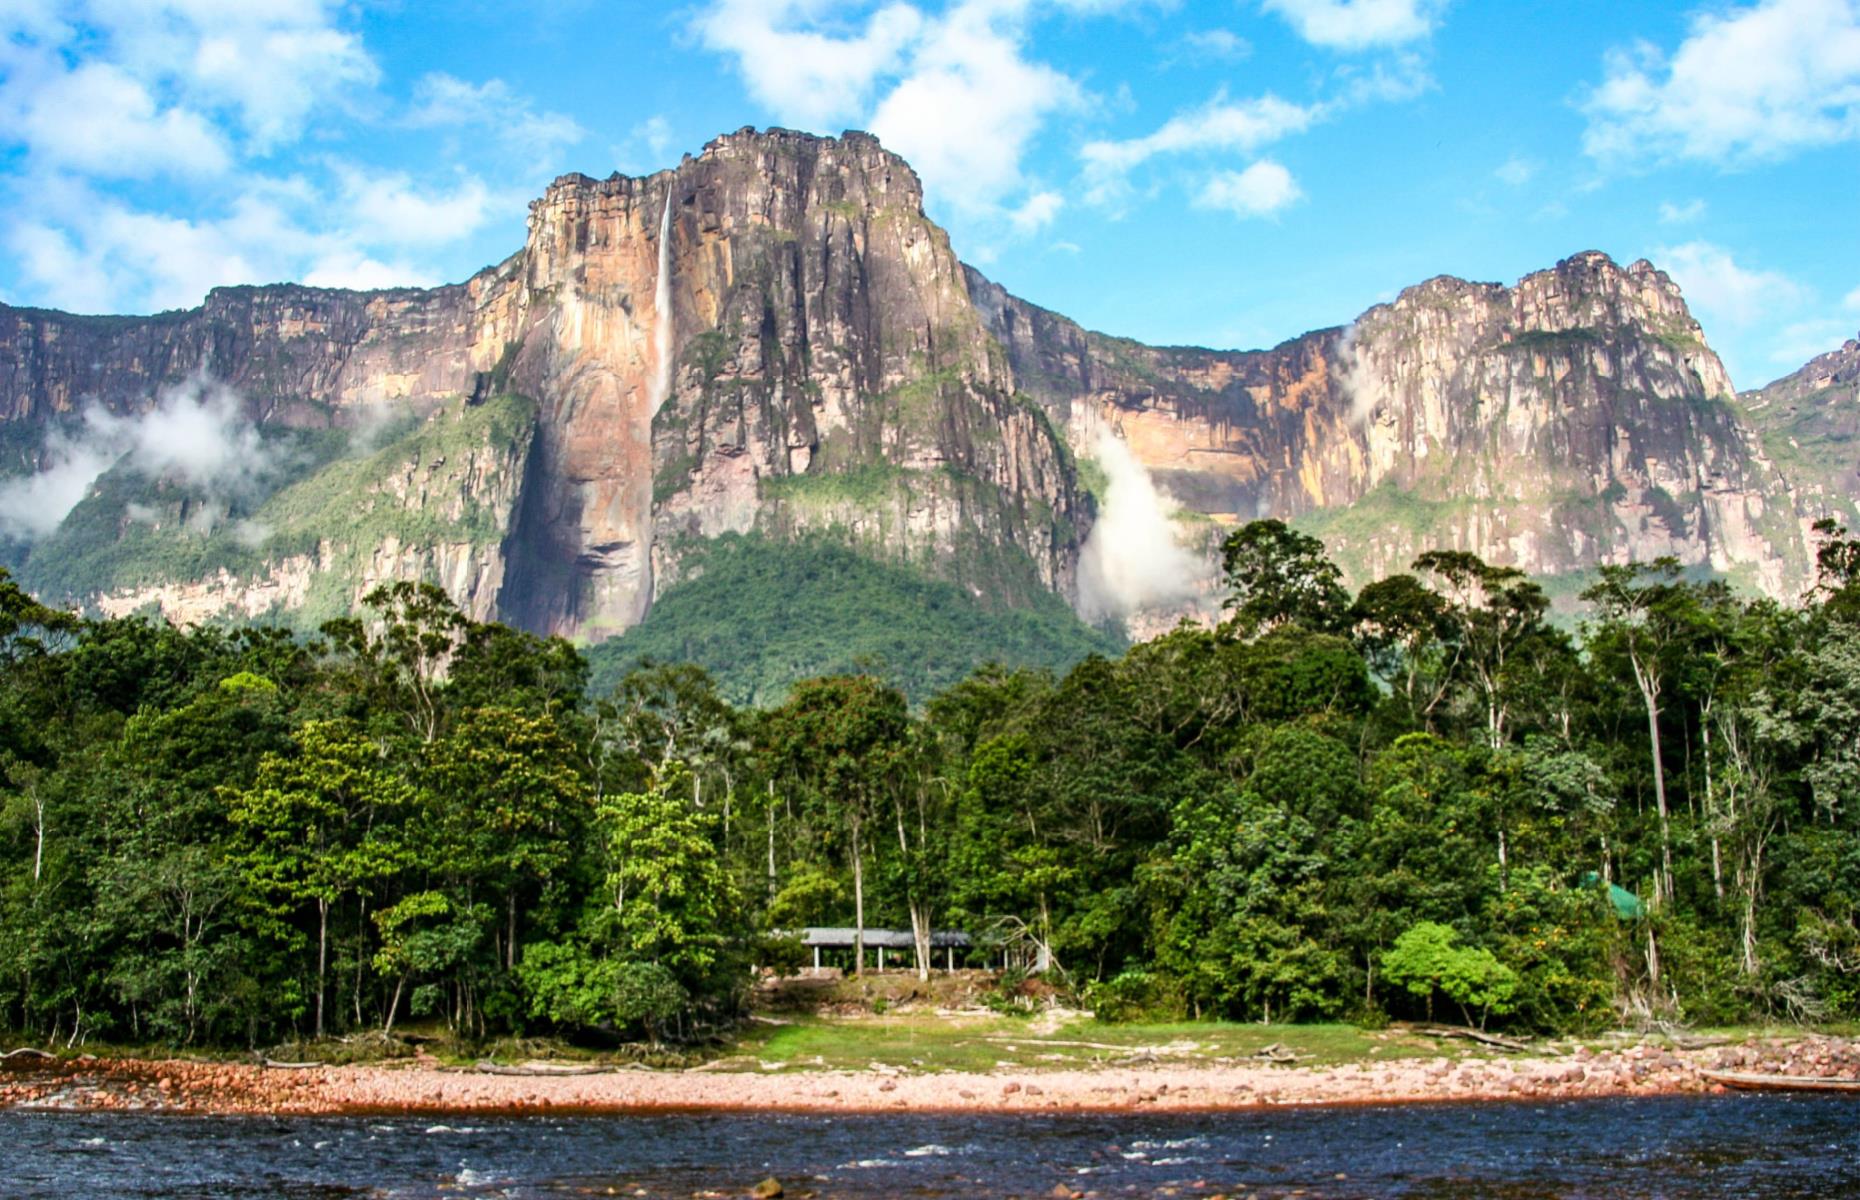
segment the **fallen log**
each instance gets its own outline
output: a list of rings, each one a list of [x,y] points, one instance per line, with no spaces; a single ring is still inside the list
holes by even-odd
[[[283,1061],[261,1056],[260,1062],[262,1066],[268,1069],[280,1069],[303,1070],[320,1068],[329,1064],[313,1061]]]
[[[577,1076],[610,1073],[617,1068],[604,1065],[530,1064],[506,1066],[487,1061],[481,1061],[476,1064],[476,1070],[480,1073],[505,1076],[525,1076],[530,1077],[553,1076]]]
[[[1860,1094],[1860,1080],[1823,1078],[1760,1073],[1744,1073],[1701,1070],[1698,1075],[1705,1080],[1738,1090],[1804,1092],[1826,1092]]]
[[[55,1055],[49,1052],[33,1047],[20,1047],[0,1054],[0,1061],[8,1061],[18,1057],[27,1057],[47,1061],[54,1059]]]
[[[1412,1032],[1430,1037],[1464,1039],[1512,1052],[1521,1053],[1530,1052],[1533,1048],[1527,1043],[1467,1027],[1422,1025],[1412,1027]]]

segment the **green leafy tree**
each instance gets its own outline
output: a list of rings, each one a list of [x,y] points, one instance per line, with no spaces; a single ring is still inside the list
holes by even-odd
[[[1516,974],[1503,964],[1487,949],[1462,946],[1452,928],[1433,922],[1422,922],[1403,932],[1381,959],[1384,978],[1425,1002],[1428,1019],[1433,1020],[1433,995],[1443,992],[1460,1007],[1469,1025],[1473,1023],[1472,1009],[1479,1009],[1478,1026],[1483,1029],[1489,1015],[1509,1013],[1519,984]]]

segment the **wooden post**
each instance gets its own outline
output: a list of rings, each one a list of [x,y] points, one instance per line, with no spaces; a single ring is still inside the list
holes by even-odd
[[[813,966],[816,971],[820,970],[821,966],[821,949],[819,945],[813,946]]]
[[[954,946],[952,945],[946,948],[946,970],[953,973],[955,969],[954,956]]]
[[[884,970],[885,962],[885,956],[883,944],[877,947],[877,969],[880,973]]]

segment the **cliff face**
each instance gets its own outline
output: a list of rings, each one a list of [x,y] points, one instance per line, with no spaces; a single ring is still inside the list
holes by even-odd
[[[1065,448],[1040,409],[1016,397],[999,351],[978,322],[946,235],[925,218],[916,174],[869,137],[743,132],[720,139],[676,169],[643,179],[563,177],[532,207],[525,249],[460,286],[366,294],[289,286],[216,290],[200,310],[142,318],[90,318],[0,307],[0,411],[26,464],[43,459],[43,428],[91,403],[123,416],[149,410],[163,388],[204,370],[239,391],[248,418],[264,427],[364,427],[391,405],[430,423],[507,394],[535,404],[532,441],[458,483],[474,512],[507,514],[498,538],[425,544],[397,534],[359,575],[348,554],[310,555],[309,574],[339,572],[352,595],[381,575],[439,575],[471,585],[471,607],[536,630],[599,638],[637,623],[661,589],[676,582],[689,540],[754,529],[781,536],[832,527],[868,551],[956,580],[991,602],[1012,603],[1041,588],[1070,595],[1080,539],[1091,518]],[[250,612],[265,597],[296,598],[307,586],[261,583],[305,574],[302,552],[193,578],[65,590],[58,599],[157,604],[178,617]],[[431,497],[406,503],[427,513]]]
[[[1624,268],[1588,252],[1506,287],[1437,277],[1364,314],[1348,327],[1314,332],[1267,351],[1233,353],[1143,345],[1093,334],[972,277],[972,286],[1022,385],[1072,424],[1094,416],[1119,428],[1135,452],[1182,504],[1231,523],[1271,513],[1292,518],[1321,535],[1357,578],[1404,568],[1420,550],[1442,546],[1474,550],[1492,561],[1555,577],[1612,562],[1671,554],[1779,595],[1794,588],[1804,568],[1801,522],[1786,485],[1733,405],[1730,381],[1670,279],[1645,261]]]
[[[1849,339],[1840,348],[1815,357],[1801,369],[1762,388],[1741,394],[1738,401],[1749,423],[1757,430],[1769,455],[1789,474],[1811,516],[1833,515],[1852,527],[1860,527],[1860,339]]]
[[[564,176],[532,205],[525,247],[505,262],[453,287],[364,293],[286,286],[216,290],[200,309],[145,318],[85,317],[0,307],[0,471],[46,464],[51,431],[91,404],[125,417],[151,410],[164,388],[204,372],[236,389],[245,419],[270,437],[330,438],[351,429],[364,444],[315,461],[212,527],[135,494],[120,465],[26,561],[25,577],[53,598],[121,612],[154,605],[181,619],[337,612],[382,578],[444,581],[474,615],[594,640],[637,624],[708,537],[755,531],[778,538],[827,529],[868,553],[952,580],[991,603],[1012,605],[1045,590],[1076,600],[1079,557],[1096,511],[1073,466],[1103,424],[1115,429],[1178,505],[1213,519],[1183,524],[1187,538],[1212,546],[1222,526],[1268,513],[1290,516],[1323,535],[1354,574],[1402,568],[1422,548],[1453,545],[1551,576],[1665,552],[1786,592],[1803,569],[1801,523],[1788,488],[1730,398],[1729,382],[1669,279],[1651,266],[1582,254],[1508,288],[1437,278],[1341,327],[1252,353],[1158,348],[1096,334],[1013,297],[957,261],[943,232],[925,218],[916,174],[865,134],[834,138],[744,130],[649,178]],[[401,423],[384,446],[371,432],[389,415]]]

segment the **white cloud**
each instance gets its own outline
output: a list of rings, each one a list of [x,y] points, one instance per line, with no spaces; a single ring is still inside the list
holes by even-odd
[[[1182,37],[1182,47],[1193,57],[1209,60],[1233,62],[1249,58],[1253,51],[1250,41],[1228,29],[1219,27],[1192,31]]]
[[[1677,281],[1691,309],[1734,328],[1745,327],[1773,314],[1777,308],[1799,304],[1807,297],[1805,289],[1779,272],[1747,268],[1737,263],[1729,251],[1708,242],[1694,241],[1656,251],[1654,260]]]
[[[1192,152],[1249,152],[1308,128],[1325,114],[1321,107],[1297,105],[1270,94],[1242,101],[1230,101],[1223,90],[1201,107],[1179,113],[1149,135],[1121,141],[1104,140],[1087,143],[1081,151],[1090,185],[1089,198],[1102,202],[1117,198],[1128,173],[1156,156]]]
[[[521,152],[529,161],[544,164],[554,162],[565,148],[582,140],[587,132],[568,115],[538,110],[528,98],[514,91],[504,80],[494,78],[477,85],[441,72],[425,74],[416,84],[407,123],[416,128],[468,127],[484,131],[507,147]],[[664,118],[654,118],[662,127]]]
[[[1049,252],[1070,255],[1076,255],[1082,253],[1082,247],[1076,243],[1062,240],[1052,243],[1048,248]]]
[[[707,48],[733,57],[753,98],[785,119],[815,128],[861,114],[880,76],[896,67],[922,28],[923,18],[916,8],[900,3],[888,4],[872,13],[861,27],[836,20],[830,0],[720,0],[697,19],[696,30]]]
[[[1222,171],[1209,178],[1193,200],[1197,207],[1224,210],[1243,218],[1272,216],[1299,199],[1303,194],[1288,169],[1276,162],[1269,159],[1256,162],[1239,172]]]
[[[359,242],[395,245],[432,245],[455,241],[480,229],[492,215],[493,199],[487,187],[476,178],[464,177],[450,193],[420,189],[408,172],[372,173],[353,168],[339,169],[344,200],[353,214],[347,227]]]
[[[1692,19],[1687,37],[1669,57],[1648,42],[1611,52],[1605,60],[1604,78],[1583,105],[1590,121],[1583,140],[1586,152],[1600,159],[1633,163],[1650,159],[1694,159],[1726,164],[1780,158],[1802,149],[1860,138],[1860,0],[1765,0],[1757,5],[1704,11]]]
[[[1335,50],[1356,51],[1409,43],[1430,35],[1438,22],[1446,0],[1263,0],[1262,8],[1285,19],[1300,37],[1313,44]]]
[[[229,167],[232,156],[216,128],[200,114],[177,106],[159,107],[144,84],[110,63],[92,62],[45,77],[34,87],[22,87],[10,80],[6,92],[18,92],[0,105],[13,108],[15,135],[41,164],[111,177],[218,175]]]
[[[1843,298],[1843,307],[1850,311],[1860,312],[1860,287],[1857,287]]]
[[[854,20],[831,0],[716,0],[696,20],[695,29],[705,47],[732,57],[752,96],[782,122],[831,133],[845,123],[861,123],[920,172],[935,198],[973,216],[1001,220],[1004,200],[1027,187],[1020,165],[1031,142],[1054,114],[1081,106],[1086,96],[1074,79],[1026,54],[1030,24],[1040,14],[1034,0],[955,0],[933,16],[905,3],[891,3]],[[1089,13],[1119,2],[1060,3],[1055,6]]]
[[[1529,182],[1537,174],[1538,166],[1534,161],[1514,154],[1494,171],[1494,176],[1502,182],[1513,187],[1520,187]]]
[[[401,206],[391,188],[376,192],[378,205],[371,214],[359,214],[312,188],[255,180],[218,215],[186,218],[145,211],[78,186],[62,186],[47,211],[17,222],[7,231],[6,246],[16,256],[18,276],[38,302],[79,312],[148,311],[196,306],[214,286],[269,283],[297,279],[314,286],[380,287],[438,282],[431,273],[397,256],[403,245],[392,236],[396,222],[408,222],[425,206],[442,218],[450,206],[409,195]],[[78,220],[52,215],[63,212],[78,213]]]
[[[184,165],[221,165],[227,131],[213,127],[221,118],[241,134],[247,151],[261,154],[298,137],[318,107],[346,104],[354,89],[372,86],[380,72],[356,35],[338,26],[336,5],[317,0],[77,0],[57,7],[57,19],[28,11],[0,16],[0,39],[7,43],[6,79],[0,85],[0,114],[14,118],[4,123],[41,160],[106,174],[128,173],[90,161],[99,148],[119,142],[136,164],[160,144],[174,148]]]
[[[1034,194],[1020,207],[1010,214],[1010,223],[1017,234],[1030,235],[1050,224],[1057,216],[1064,204],[1064,198],[1057,192],[1043,191]]]
[[[76,432],[55,431],[48,440],[43,468],[34,474],[0,482],[0,528],[16,536],[36,538],[51,533],[105,471],[118,464],[146,477],[172,479],[205,493],[209,499],[189,525],[204,533],[226,515],[228,498],[249,496],[256,485],[278,465],[245,413],[239,397],[229,388],[201,373],[162,390],[150,409],[123,418],[95,404],[86,408]],[[131,506],[130,519],[147,520],[154,514],[144,506]]]
[[[1683,204],[1678,204],[1671,202],[1662,202],[1659,207],[1659,221],[1664,224],[1681,224],[1690,223],[1699,219],[1704,215],[1707,206],[1704,200],[1695,198]]]
[[[1079,104],[1083,93],[1067,75],[1023,56],[1024,9],[994,0],[963,0],[929,26],[913,54],[909,72],[879,104],[870,121],[872,131],[915,166],[949,203],[973,211],[986,209],[1021,186],[1020,162],[1030,142],[1051,114]]]

